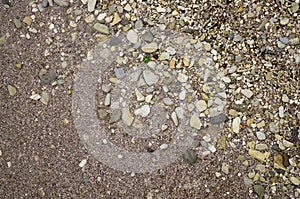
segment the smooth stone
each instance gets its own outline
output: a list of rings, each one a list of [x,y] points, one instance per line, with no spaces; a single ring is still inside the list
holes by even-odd
[[[150,113],[150,106],[146,104],[147,105],[143,105],[143,106],[139,108],[134,111],[134,114],[139,116],[144,117],[148,116]]]
[[[121,111],[117,109],[113,110],[110,116],[110,120],[109,121],[110,125],[112,123],[114,123],[120,120],[121,118]]]
[[[179,98],[180,100],[184,100],[186,97],[186,90],[182,90],[179,94]]]
[[[95,23],[93,27],[94,27],[94,29],[101,33],[109,35],[107,34],[109,34],[109,30],[108,26],[104,25],[105,24]]]
[[[162,52],[159,57],[160,62],[161,61],[165,60],[169,60],[170,58],[170,54],[167,52]]]
[[[264,162],[269,158],[270,154],[270,152],[265,152],[263,153],[259,151],[253,149],[249,149],[249,150],[248,152],[250,156],[262,162]]]
[[[15,18],[13,21],[16,28],[19,29],[22,27],[22,22],[18,19]]]
[[[253,96],[253,92],[249,89],[241,89],[241,93],[248,98],[251,98]]]
[[[188,82],[187,81],[189,77],[186,75],[182,73],[178,73],[177,80],[182,83]]]
[[[164,150],[168,148],[168,144],[165,144],[165,143],[159,146],[161,147],[158,147],[162,150]]]
[[[290,39],[290,45],[298,45],[300,43],[300,39],[296,37],[297,38]]]
[[[138,39],[138,37],[137,33],[133,30],[129,30],[127,33],[127,34],[126,38],[132,43],[137,43]]]
[[[256,144],[255,147],[255,149],[260,151],[265,150],[269,149],[267,148],[269,147],[265,144]]]
[[[50,83],[54,81],[58,76],[55,70],[53,69],[52,71],[51,68],[48,72],[46,69],[41,69],[38,76],[39,76],[40,80],[44,83]]]
[[[134,118],[132,114],[129,109],[130,108],[122,108],[122,120],[127,126],[131,126],[131,125],[133,122]]]
[[[142,47],[142,51],[148,53],[152,53],[156,51],[157,51],[158,47],[157,43],[156,42],[152,42],[152,43],[147,44]]]
[[[255,192],[259,197],[260,198],[262,199],[264,195],[265,189],[262,185],[254,185],[254,190]]]
[[[179,124],[176,112],[172,112],[171,117],[172,121],[174,122],[175,126],[179,126],[177,125]]]
[[[258,131],[257,133],[256,131],[256,135],[258,139],[259,140],[265,140],[266,138],[266,137],[265,133]]]
[[[197,156],[193,150],[189,149],[188,148],[185,152],[184,150],[183,157],[184,162],[191,164],[195,163],[197,159]]]
[[[291,179],[290,180],[294,185],[299,186],[300,184],[300,180],[297,178],[293,176],[289,178]]]
[[[176,114],[179,119],[184,119],[184,109],[181,107],[176,107],[175,110]]]
[[[277,123],[273,122],[270,122],[269,125],[269,130],[273,133],[278,133],[279,132],[279,128]]]
[[[145,70],[144,72],[143,70],[143,75],[144,79],[147,84],[148,85],[150,86],[156,84],[158,82],[159,78],[160,77],[149,70]]]
[[[154,35],[149,31],[146,32],[146,33],[142,35],[142,39],[147,42],[152,42],[154,38]]]
[[[227,176],[229,173],[229,165],[226,163],[222,163],[222,167],[221,168],[222,172],[226,174]]]
[[[171,98],[164,98],[163,101],[163,103],[169,106],[173,104],[173,102]]]
[[[98,0],[88,0],[88,12],[93,12],[95,8],[96,2]]]
[[[145,98],[140,91],[136,88],[135,89],[135,94],[138,102],[139,101],[144,101],[145,99]]]
[[[103,109],[99,109],[98,111],[98,115],[100,119],[105,119],[108,115],[107,111]]]
[[[289,103],[289,97],[285,94],[283,94],[282,97],[282,101],[287,103],[288,101]]]
[[[193,114],[190,119],[190,126],[194,128],[199,130],[201,127],[202,126],[201,121],[198,114]]]
[[[111,103],[111,97],[110,93],[108,93],[105,98],[104,106],[105,104],[105,106],[109,106]]]
[[[233,119],[232,125],[232,129],[234,133],[238,134],[240,131],[240,127],[241,119],[238,117],[237,117]]]
[[[108,84],[103,84],[101,88],[103,92],[107,93],[111,91],[111,86]]]
[[[281,106],[279,108],[279,117],[282,118],[284,117],[284,108],[285,107]]]
[[[67,7],[71,4],[70,3],[68,0],[53,0],[56,4],[60,6]]]
[[[236,72],[237,68],[234,64],[233,66],[231,66],[228,70],[229,73],[231,74],[235,72]]]
[[[10,96],[14,96],[15,95],[17,91],[16,88],[10,85],[8,85],[8,91]]]
[[[115,68],[114,70],[116,78],[121,79],[122,79],[126,76],[125,73],[124,69],[122,68]]]
[[[142,20],[137,20],[135,23],[135,29],[140,30],[143,28],[143,24]]]
[[[83,159],[79,164],[79,167],[83,168],[87,163],[87,159]]]
[[[196,102],[195,105],[197,109],[201,112],[202,112],[207,109],[207,105],[206,101],[202,100],[200,100]]]
[[[48,2],[49,4],[48,0],[43,0],[41,4],[43,8],[49,7],[48,6]]]
[[[222,113],[217,116],[211,117],[210,120],[211,124],[219,124],[224,122],[228,119],[227,118],[226,114]]]
[[[42,97],[38,94],[34,94],[30,96],[30,100],[31,99],[36,101],[40,99]]]
[[[289,39],[286,37],[280,37],[279,40],[281,42],[284,44],[288,44],[289,43]]]

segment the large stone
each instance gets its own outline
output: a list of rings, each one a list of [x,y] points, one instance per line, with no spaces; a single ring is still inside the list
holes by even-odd
[[[153,42],[148,44],[147,44],[142,47],[142,51],[148,53],[152,53],[156,51],[157,51],[158,47],[157,43]]]
[[[93,12],[95,8],[96,2],[98,0],[88,0],[88,10],[89,12]]]
[[[203,100],[198,100],[195,104],[196,108],[201,112],[206,110],[207,109],[207,105],[205,101]]]
[[[199,130],[200,129],[202,125],[198,114],[193,114],[190,119],[190,126],[194,128]]]

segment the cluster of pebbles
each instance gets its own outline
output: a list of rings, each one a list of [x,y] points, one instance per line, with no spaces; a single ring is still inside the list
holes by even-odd
[[[191,163],[196,163],[195,157],[205,156],[217,151],[226,154],[240,152],[236,156],[241,163],[238,167],[229,160],[224,160],[215,176],[225,178],[236,170],[240,172],[238,176],[249,189],[249,197],[280,198],[283,193],[285,198],[300,198],[300,158],[299,153],[300,85],[300,30],[299,1],[282,0],[270,1],[210,1],[175,1],[151,0],[145,1],[121,0],[109,1],[84,0],[80,2],[61,0],[36,0],[29,3],[33,15],[12,19],[15,29],[20,31],[20,38],[30,40],[41,34],[45,34],[45,42],[49,47],[44,53],[46,57],[52,54],[51,49],[62,46],[62,37],[68,32],[72,42],[77,42],[83,34],[96,44],[100,44],[101,55],[113,52],[117,55],[105,68],[105,73],[101,71],[97,94],[97,101],[95,105],[98,109],[99,123],[106,128],[111,139],[115,142],[120,142],[120,135],[127,134],[131,137],[118,145],[129,149],[133,145],[139,145],[141,150],[167,149],[177,128],[190,135],[186,139],[191,149],[184,153],[184,159]],[[48,68],[44,68],[39,75],[40,80],[49,83],[55,88],[63,84],[63,80],[69,74],[59,76]],[[41,18],[46,10],[54,8],[58,5],[65,8],[66,20],[59,14],[36,25],[36,19]],[[50,92],[40,91],[40,95],[32,92],[31,99],[40,101],[46,106],[53,96]],[[120,41],[111,39],[121,32],[125,32],[123,44],[128,44],[129,48],[113,49]],[[61,52],[61,73],[68,72],[66,53]],[[15,96],[19,90],[13,85],[7,85],[8,95]],[[0,44],[4,44],[11,34],[7,33],[0,36]],[[11,5],[9,1],[1,0],[7,10]],[[39,30],[46,27],[50,33],[43,33]],[[86,52],[80,51],[76,55],[84,57]],[[107,39],[113,42],[104,45]],[[66,93],[72,94],[71,87]],[[21,63],[16,66],[21,69]]]

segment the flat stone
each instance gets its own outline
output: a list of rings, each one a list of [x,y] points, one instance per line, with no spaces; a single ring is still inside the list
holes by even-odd
[[[273,122],[270,122],[269,125],[269,130],[273,133],[278,133],[279,132],[279,128],[277,123]]]
[[[88,2],[88,12],[93,12],[95,8],[96,2],[98,0],[88,0],[87,4]]]
[[[167,52],[162,52],[159,57],[160,62],[161,61],[165,60],[169,60],[170,58],[170,54]]]
[[[282,101],[286,103],[289,102],[289,97],[285,94],[283,94],[282,97]]]
[[[112,123],[114,123],[120,120],[121,118],[121,111],[117,109],[115,109],[115,111],[114,109],[110,115],[110,119],[109,121],[110,125]]]
[[[147,42],[152,42],[154,38],[154,34],[153,36],[152,32],[148,31],[142,35],[142,39]]]
[[[143,21],[141,20],[137,20],[135,23],[135,29],[140,30],[143,28]]]
[[[126,76],[125,72],[123,68],[115,68],[114,70],[116,78],[121,79],[122,79]]]
[[[279,37],[279,41],[284,44],[288,44],[289,43],[289,39],[286,37]]]
[[[184,162],[191,164],[195,163],[197,159],[197,156],[193,150],[189,149],[188,148],[185,152],[184,150],[183,157]]]
[[[159,78],[160,77],[149,70],[145,70],[144,72],[143,70],[143,75],[144,79],[147,84],[148,85],[150,86],[156,84],[158,82]]]
[[[231,66],[228,70],[229,73],[231,74],[235,72],[236,72],[237,68],[234,64],[233,66]]]
[[[17,91],[16,88],[10,85],[8,85],[7,89],[8,87],[8,91],[10,96],[14,96],[15,95]]]
[[[129,109],[130,108],[122,108],[122,120],[127,126],[131,126],[131,125],[133,122],[134,118],[132,114]]]
[[[226,175],[229,174],[229,165],[226,163],[222,163],[222,167],[221,168],[222,172],[226,174]]]
[[[265,189],[262,185],[254,185],[254,187],[253,187],[256,194],[258,195],[260,199],[262,199],[264,195]]]
[[[138,39],[138,37],[137,33],[133,30],[129,30],[127,33],[127,36],[126,36],[128,40],[132,43],[137,43]]]
[[[249,149],[248,153],[249,153],[250,156],[262,162],[263,162],[267,161],[270,155],[270,152],[264,152],[264,153],[253,149]]]
[[[111,103],[111,97],[110,93],[108,93],[105,98],[104,104],[105,106],[109,106]]]
[[[219,124],[224,122],[228,119],[227,118],[226,114],[222,113],[218,115],[210,118],[211,125],[212,124]]]
[[[136,88],[135,89],[135,94],[138,102],[139,101],[144,101],[145,99],[145,98],[140,91]]]
[[[52,0],[58,5],[64,7],[68,7],[70,4],[71,3],[67,0]]]
[[[199,130],[201,127],[202,126],[201,121],[198,114],[193,114],[190,119],[190,126],[194,128]]]
[[[206,101],[202,100],[198,100],[195,104],[196,108],[201,112],[205,111],[207,109],[207,105]]]
[[[300,180],[297,178],[292,176],[291,178],[290,176],[290,180],[294,185],[299,186],[300,184]]]
[[[188,82],[187,81],[189,77],[186,75],[182,73],[178,73],[177,80],[182,83]]]
[[[95,23],[93,27],[94,27],[94,29],[101,33],[106,34],[106,35],[110,34],[109,31],[109,30],[108,26],[104,25],[105,24]]]
[[[98,109],[98,112],[97,110],[99,118],[101,119],[105,119],[108,115],[107,111],[103,109]]]
[[[147,44],[142,47],[142,51],[148,53],[152,53],[156,51],[157,51],[158,47],[157,43],[156,42],[152,42],[152,43]]]
[[[172,112],[171,117],[172,121],[174,122],[175,126],[179,126],[177,125],[179,124],[176,112]]]
[[[48,105],[50,99],[50,95],[47,91],[43,91],[41,94],[41,96],[40,100],[44,105]]]
[[[164,98],[163,101],[164,104],[169,106],[174,104],[173,103],[173,102],[171,98]]]
[[[297,38],[290,39],[290,45],[298,45],[300,43],[300,39],[296,37]]]
[[[108,84],[103,84],[101,87],[102,91],[106,93],[110,92],[111,90],[111,86]]]
[[[253,92],[249,89],[241,89],[241,93],[248,98],[251,98],[253,96]]]
[[[114,18],[111,24],[111,26],[113,26],[121,22],[122,20],[117,12],[114,13]]]
[[[81,168],[85,166],[87,163],[87,159],[83,159],[79,164],[79,168],[80,166]]]
[[[265,121],[264,120],[260,122],[255,126],[259,129],[262,128],[265,126]]]
[[[20,20],[15,18],[13,21],[16,28],[19,29],[22,27],[22,24]]]
[[[237,117],[233,119],[232,125],[232,129],[234,133],[238,134],[240,131],[240,127],[241,119],[238,117]]]
[[[265,140],[266,139],[266,135],[262,132],[258,131],[257,133],[256,131],[256,135],[258,139],[259,140]]]
[[[38,94],[34,94],[30,96],[30,100],[31,99],[36,101],[40,99],[42,97]]]
[[[147,105],[143,105],[143,106],[139,108],[134,111],[134,114],[139,116],[144,117],[148,116],[150,113],[150,106],[146,104]]]
[[[175,110],[176,114],[179,119],[184,119],[184,109],[181,107],[176,107]]]
[[[23,18],[23,22],[29,26],[30,26],[32,22],[32,18],[30,16],[26,16]]]
[[[104,19],[106,19],[104,18],[108,15],[105,13],[100,13],[97,18],[98,21],[102,21]]]
[[[43,0],[41,4],[43,8],[44,6],[44,8],[48,7],[48,0]]]

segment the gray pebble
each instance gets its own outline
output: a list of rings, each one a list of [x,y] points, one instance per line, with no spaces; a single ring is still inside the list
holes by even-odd
[[[48,7],[48,2],[49,4],[48,0],[43,0],[41,4],[43,8],[44,6],[44,8]]]
[[[280,36],[279,41],[284,44],[288,44],[289,43],[289,39],[286,37],[281,37]]]
[[[147,42],[152,42],[154,38],[153,34],[149,31],[147,31],[143,36],[142,34],[142,39]]]
[[[190,149],[187,149],[183,154],[183,160],[187,163],[192,164],[196,162],[197,158],[197,157],[194,151]]]
[[[114,69],[116,78],[121,79],[122,79],[126,76],[125,72],[123,68],[116,68]]]

